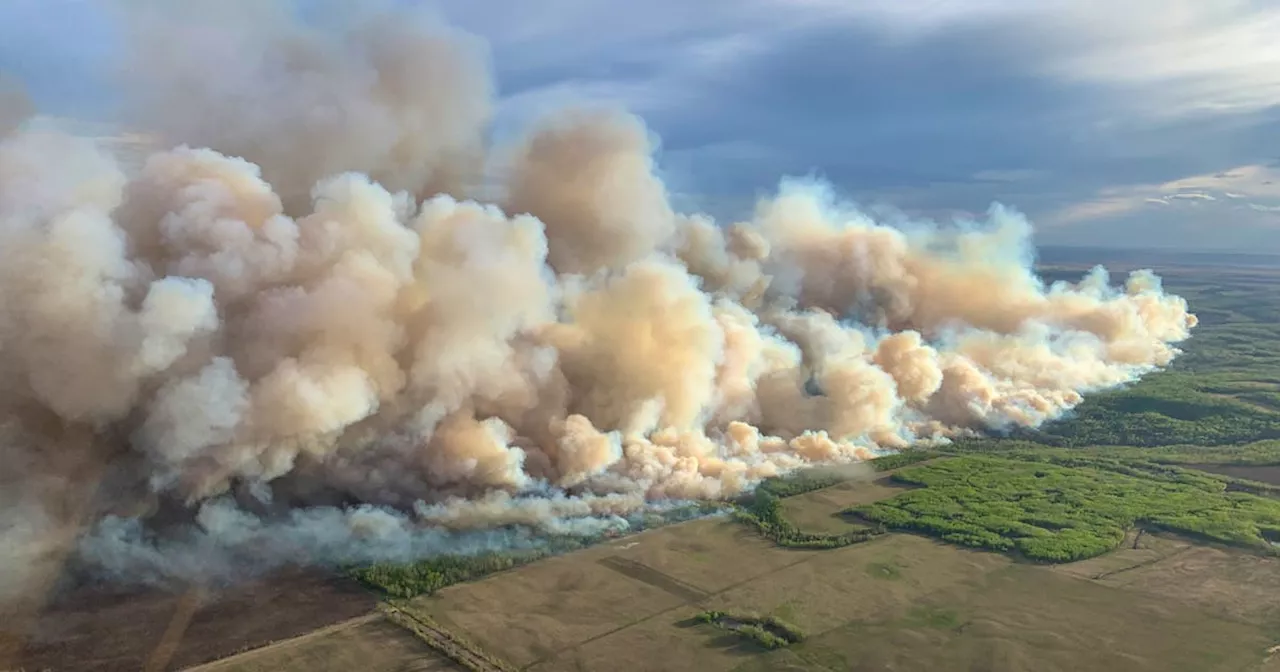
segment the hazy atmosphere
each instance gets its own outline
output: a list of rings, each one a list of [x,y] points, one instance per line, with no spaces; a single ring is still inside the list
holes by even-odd
[[[993,199],[1015,206],[1034,219],[1038,243],[1280,251],[1280,41],[1280,6],[1266,0],[1126,0],[1122,2],[987,0],[720,0],[601,3],[590,0],[400,2],[391,4],[428,8],[487,41],[496,73],[498,130],[510,129],[549,107],[590,100],[619,104],[642,116],[662,140],[661,168],[678,204],[725,217],[746,216],[758,194],[774,188],[778,174],[820,173],[861,204],[885,203],[918,214],[982,213]],[[107,3],[84,0],[11,0],[0,4],[0,71],[22,81],[43,111],[108,120],[122,102],[109,84],[123,37]],[[323,2],[303,2],[318,16]]]

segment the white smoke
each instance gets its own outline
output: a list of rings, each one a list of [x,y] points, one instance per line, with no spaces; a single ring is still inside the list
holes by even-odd
[[[29,587],[34,558],[57,555],[43,540],[59,530],[94,526],[79,544],[79,558],[121,580],[221,577],[237,564],[390,560],[532,540],[518,528],[585,535],[622,525],[630,515],[671,501],[731,498],[762,479],[807,465],[848,464],[916,442],[1011,426],[1035,426],[1078,405],[1083,393],[1124,383],[1170,362],[1196,319],[1146,271],[1114,289],[1100,272],[1077,284],[1044,285],[1032,272],[1027,220],[998,206],[982,222],[892,227],[838,203],[826,186],[789,180],[746,221],[723,226],[700,214],[675,212],[654,169],[650,135],[640,120],[619,112],[569,112],[538,125],[517,149],[497,204],[467,200],[485,167],[484,140],[492,86],[475,40],[413,15],[367,13],[333,31],[258,4],[235,3],[134,10],[129,91],[137,118],[168,145],[130,172],[99,144],[32,123],[0,139],[0,397],[9,439],[3,445],[5,594]],[[189,519],[175,526],[154,522],[177,509]]]

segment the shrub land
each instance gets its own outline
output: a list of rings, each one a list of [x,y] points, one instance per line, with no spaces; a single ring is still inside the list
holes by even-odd
[[[779,649],[804,640],[804,635],[797,627],[772,616],[740,615],[719,611],[705,611],[695,617],[696,621],[712,625],[718,628],[732,632],[766,649]]]
[[[1162,476],[1139,470],[1134,473],[1098,468],[1086,462],[1077,466],[1062,466],[1048,462],[967,455],[904,469],[892,475],[895,481],[920,487],[890,499],[853,509],[853,513],[892,528],[923,532],[953,543],[999,551],[1015,551],[1034,561],[1067,562],[1096,556],[1118,547],[1128,530],[1139,525],[1192,535],[1204,539],[1273,553],[1280,538],[1280,501],[1242,492],[1227,491],[1227,482],[1213,477],[1175,471]]]
[[[404,598],[433,593],[445,587],[523,565],[546,556],[548,552],[539,550],[519,553],[489,553],[467,556],[440,556],[409,563],[383,563],[350,569],[350,575],[365,584],[393,597]]]

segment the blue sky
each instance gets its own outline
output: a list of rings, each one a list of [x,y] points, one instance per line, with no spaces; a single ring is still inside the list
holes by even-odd
[[[1042,243],[1260,250],[1280,250],[1280,0],[572,0],[422,0],[456,25],[487,38],[494,56],[502,124],[513,126],[543,110],[583,100],[624,105],[642,116],[663,139],[660,163],[679,198],[720,215],[739,214],[784,174],[821,174],[859,204],[887,204],[928,216],[981,212],[995,199],[1029,213]],[[0,73],[23,80],[41,108],[60,114],[82,114],[110,103],[110,91],[101,83],[110,66],[113,36],[101,3],[94,0],[1,0],[0,5]]]

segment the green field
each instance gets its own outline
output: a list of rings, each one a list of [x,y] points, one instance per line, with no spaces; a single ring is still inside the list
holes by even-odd
[[[919,488],[891,499],[852,509],[854,513],[888,527],[923,532],[953,543],[999,551],[1016,551],[1023,557],[1040,562],[1069,562],[1094,557],[1116,548],[1134,526],[1166,530],[1271,553],[1273,541],[1280,540],[1280,501],[1246,493],[1226,492],[1227,483],[1213,478],[1184,478],[1182,473],[1150,475],[1137,469],[1131,474],[1088,466],[1064,467],[1052,463],[982,456],[960,456],[894,473],[894,480]]]
[[[654,528],[622,539],[567,540],[544,551],[425,560],[420,563],[353,568],[351,573],[389,600],[406,623],[433,623],[431,633],[409,627],[414,640],[441,651],[441,640],[464,642],[477,653],[469,669],[574,670],[1094,670],[1209,671],[1280,670],[1280,505],[1280,269],[1159,268],[1169,290],[1186,297],[1202,322],[1173,366],[1127,387],[1091,396],[1070,417],[1030,430],[886,456],[860,475],[818,470],[766,481],[754,493],[728,504],[732,514]],[[280,647],[271,664],[300,671],[316,656]],[[1081,268],[1045,270],[1050,279],[1080,276]],[[262,657],[236,668],[233,658],[217,669],[260,669]],[[337,646],[334,635],[309,646]]]

